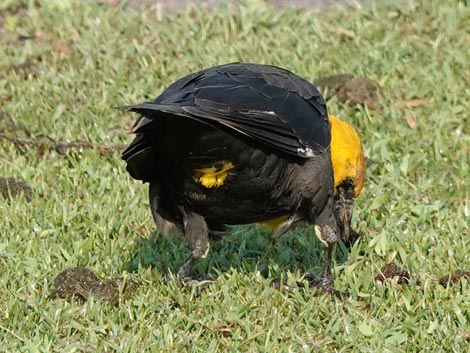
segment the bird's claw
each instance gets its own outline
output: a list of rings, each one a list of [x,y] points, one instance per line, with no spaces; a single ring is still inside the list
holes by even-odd
[[[307,274],[304,278],[308,281],[308,285],[310,289],[316,289],[320,290],[324,294],[329,294],[341,299],[348,298],[349,294],[347,291],[343,292],[337,290],[333,288],[333,275],[329,274],[322,273],[322,274],[316,276],[311,274]],[[305,285],[301,282],[302,286]]]
[[[211,283],[215,281],[215,278],[209,278],[201,280],[190,276],[182,277],[178,275],[174,276],[175,275],[166,275],[162,281],[166,283],[176,280],[180,282],[177,283],[181,283],[183,287],[193,289],[197,295],[199,295],[210,286]]]
[[[303,282],[296,282],[296,286],[293,286],[285,284],[278,278],[274,279],[270,284],[275,288],[287,292],[291,292],[296,290],[305,288],[307,287],[311,289],[318,290],[323,294],[329,294],[341,299],[348,298],[350,293],[346,292],[342,292],[334,289],[332,285],[333,283],[333,279],[331,275],[330,276],[322,274],[316,276],[308,273],[305,277],[307,281],[307,285]]]

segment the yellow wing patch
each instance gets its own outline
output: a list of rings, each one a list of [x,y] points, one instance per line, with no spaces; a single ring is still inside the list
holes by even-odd
[[[223,185],[228,175],[229,170],[233,169],[234,167],[233,163],[229,161],[219,161],[210,167],[195,169],[193,172],[193,179],[202,185],[207,188],[219,187]]]
[[[354,188],[355,198],[359,195],[363,187],[366,167],[360,139],[358,132],[351,126],[347,123],[339,119],[332,115],[329,116],[331,127],[331,157],[334,173],[334,179],[335,189],[344,179],[349,178],[353,179],[354,183]]]
[[[266,228],[270,230],[274,230],[280,224],[287,220],[289,216],[287,215],[283,215],[276,218],[269,220],[264,221],[262,222],[258,222],[258,224],[259,224]]]

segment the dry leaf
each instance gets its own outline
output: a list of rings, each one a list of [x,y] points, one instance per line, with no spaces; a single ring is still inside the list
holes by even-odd
[[[413,117],[409,114],[406,114],[405,117],[406,121],[408,125],[411,129],[415,129],[417,126],[417,124]]]

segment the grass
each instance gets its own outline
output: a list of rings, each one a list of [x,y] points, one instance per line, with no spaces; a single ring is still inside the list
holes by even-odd
[[[436,283],[441,276],[459,269],[470,270],[469,204],[470,108],[470,7],[465,2],[419,1],[394,1],[320,9],[277,11],[258,1],[247,1],[238,6],[209,9],[194,6],[170,14],[154,8],[139,12],[131,7],[98,5],[93,2],[41,2],[8,0],[0,6],[0,132],[5,136],[35,140],[37,144],[23,147],[4,138],[0,140],[0,176],[24,179],[33,189],[31,201],[25,196],[0,200],[0,352],[265,352],[270,351],[287,352],[466,352],[470,343],[470,283],[465,279],[447,289]],[[361,132],[365,153],[377,162],[369,168],[365,189],[358,200],[354,222],[365,239],[335,261],[336,287],[353,294],[348,302],[303,291],[288,294],[269,287],[270,279],[279,276],[292,283],[304,273],[320,270],[322,245],[307,231],[294,231],[275,241],[255,225],[236,229],[235,234],[212,246],[210,257],[199,265],[200,274],[217,272],[219,277],[209,290],[198,296],[174,282],[162,282],[163,277],[177,269],[187,251],[182,240],[164,240],[156,233],[147,204],[146,187],[130,178],[120,157],[120,145],[130,142],[129,130],[134,117],[111,108],[156,97],[168,84],[190,71],[237,60],[272,64],[285,67],[311,80],[323,75],[349,73],[365,76],[381,84],[381,111],[345,105],[334,98],[329,101],[329,111],[353,123]],[[103,279],[120,276],[137,280],[141,285],[131,299],[115,307],[91,298],[85,302],[48,299],[56,274],[72,266],[89,266]],[[380,283],[373,279],[381,267],[393,261],[411,271],[412,284]],[[70,148],[64,153],[51,149],[52,141],[88,141],[93,145]],[[112,146],[105,154],[98,146]]]

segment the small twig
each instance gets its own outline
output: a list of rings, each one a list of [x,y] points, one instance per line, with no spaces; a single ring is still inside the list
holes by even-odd
[[[6,134],[0,133],[0,138],[2,138],[13,143],[16,147],[36,147],[40,145],[40,142],[36,140],[28,139],[24,139],[7,136]]]
[[[56,141],[48,137],[51,142],[47,142],[35,139],[28,139],[12,137],[7,135],[3,133],[0,133],[0,138],[4,139],[12,143],[19,148],[37,148],[44,147],[50,151],[55,151],[60,154],[65,154],[71,149],[78,149],[82,148],[99,150],[101,154],[105,154],[117,151],[121,151],[127,146],[123,144],[105,145],[100,145],[94,144],[88,141],[79,140],[67,142],[65,141]]]

